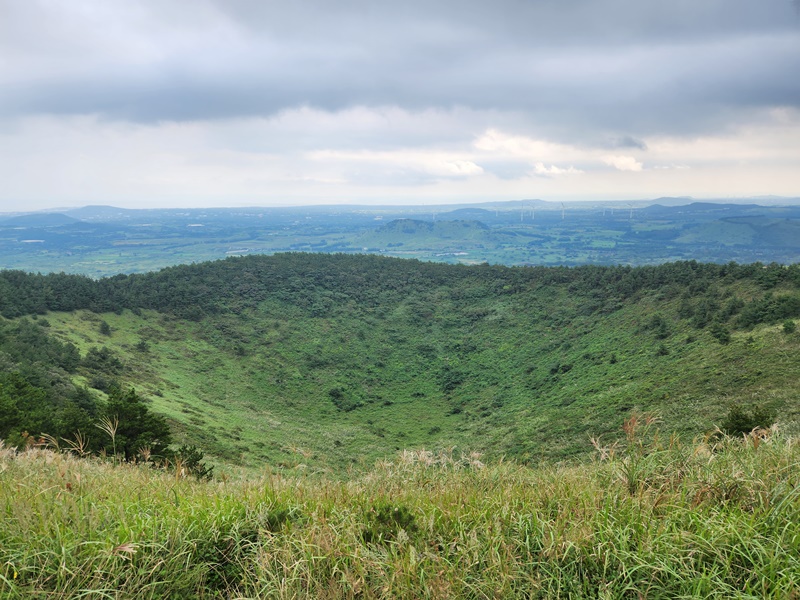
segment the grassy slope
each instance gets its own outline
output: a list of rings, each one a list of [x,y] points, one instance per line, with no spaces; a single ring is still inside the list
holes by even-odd
[[[597,598],[794,598],[800,590],[800,508],[797,473],[798,446],[783,438],[726,440],[711,446],[662,445],[640,427],[623,447],[604,461],[580,466],[549,466],[532,469],[508,463],[483,466],[476,458],[408,452],[348,481],[272,474],[245,481],[193,482],[143,466],[117,466],[36,449],[18,455],[0,447],[0,505],[5,507],[0,526],[0,596],[7,599],[68,597],[129,598]]]
[[[53,332],[80,345],[83,352],[91,345],[105,344],[120,353],[128,368],[123,378],[152,400],[154,409],[171,417],[181,437],[225,462],[257,469],[267,464],[284,468],[318,468],[343,473],[351,466],[363,466],[403,448],[445,448],[453,446],[536,461],[542,458],[566,458],[590,451],[589,435],[616,436],[623,418],[636,408],[659,414],[670,429],[690,437],[709,430],[722,421],[730,402],[765,403],[780,409],[780,421],[791,430],[798,417],[795,383],[800,367],[800,334],[785,335],[779,326],[762,326],[751,332],[734,332],[731,344],[719,345],[706,330],[695,330],[677,316],[679,300],[658,291],[643,293],[622,305],[590,311],[563,286],[538,289],[535,294],[469,298],[469,287],[458,292],[468,300],[433,290],[427,298],[407,297],[401,304],[373,309],[358,308],[318,319],[273,298],[242,314],[217,315],[196,323],[152,312],[95,315],[87,312],[48,314]],[[669,336],[660,340],[645,326],[656,312],[667,321]],[[110,338],[98,333],[101,317],[112,326]],[[745,297],[754,292],[739,282],[735,292]],[[149,342],[148,353],[134,349],[140,339]],[[358,406],[349,412],[336,407],[334,395],[343,407]]]

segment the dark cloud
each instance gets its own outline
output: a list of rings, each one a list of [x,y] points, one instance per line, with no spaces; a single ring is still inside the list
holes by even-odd
[[[647,150],[647,144],[642,140],[629,135],[626,135],[613,139],[609,145],[610,148],[630,148],[642,150]]]
[[[536,130],[564,140],[613,135],[621,147],[645,148],[640,138],[653,133],[686,132],[723,128],[742,111],[780,106],[800,106],[800,33],[790,0],[681,0],[660,4],[630,0],[507,0],[491,3],[476,0],[381,2],[362,0],[277,2],[272,0],[208,0],[189,3],[165,0],[132,4],[97,0],[95,7],[0,0],[6,19],[0,19],[0,50],[8,59],[0,70],[6,83],[0,102],[0,114],[97,114],[111,118],[148,122],[268,116],[292,107],[309,106],[334,111],[354,106],[399,106],[409,110],[458,107],[517,112]]]

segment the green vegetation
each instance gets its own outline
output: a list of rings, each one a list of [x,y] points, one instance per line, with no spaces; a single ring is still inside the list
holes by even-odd
[[[4,373],[21,379],[48,399],[17,406],[18,415],[28,415],[26,406],[43,406],[42,417],[18,419],[2,435],[18,447],[23,433],[72,439],[77,430],[112,453],[110,436],[94,424],[99,417],[113,418],[107,407],[115,390],[135,388],[143,406],[168,420],[172,441],[201,449],[224,470],[235,464],[256,472],[266,465],[287,471],[320,470],[343,475],[402,449],[457,447],[530,463],[584,456],[591,451],[587,432],[614,438],[624,415],[637,408],[659,414],[687,439],[722,425],[732,403],[773,411],[790,433],[798,421],[795,384],[800,367],[799,336],[786,334],[784,322],[800,316],[800,269],[796,266],[674,263],[651,267],[511,268],[485,265],[472,267],[396,260],[373,256],[288,254],[236,258],[96,281],[80,276],[0,272],[0,312],[5,315]],[[167,436],[153,432],[134,448],[118,447],[127,460]],[[36,377],[25,371],[38,361]]]
[[[800,315],[800,266],[674,263],[651,267],[518,268],[437,264],[370,256],[289,254],[245,257],[98,280],[81,276],[0,271],[0,461],[0,597],[211,598],[553,598],[793,597],[800,594],[800,532],[796,384],[800,363],[795,321]]]
[[[771,410],[759,405],[755,405],[751,407],[745,407],[739,404],[734,404],[729,410],[728,414],[721,426],[721,430],[730,435],[745,435],[757,429],[763,429],[771,427],[776,421],[777,415],[775,409]]]
[[[268,472],[259,478],[200,483],[141,465],[122,465],[34,448],[21,453],[0,449],[0,503],[5,509],[0,525],[0,596],[10,599],[101,597],[106,598],[610,598],[792,598],[800,592],[800,498],[797,473],[800,447],[774,431],[760,430],[748,436],[683,444],[656,431],[652,420],[635,415],[626,421],[624,441],[611,447],[598,444],[595,462],[578,466],[550,465],[531,468],[508,462],[484,465],[478,456],[420,451],[402,453],[345,482],[309,476],[299,478]]]

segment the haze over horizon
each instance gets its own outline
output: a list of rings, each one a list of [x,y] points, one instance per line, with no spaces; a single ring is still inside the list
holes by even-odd
[[[88,0],[61,4],[44,0],[0,0],[0,213],[99,204],[129,208],[452,203],[539,198],[552,201],[634,199],[689,195],[697,199],[754,196],[800,196],[800,4],[795,0],[707,0],[654,5],[626,0],[502,0],[491,5],[472,1],[381,3],[353,0],[333,4],[317,0],[284,3],[243,0],[156,1]]]

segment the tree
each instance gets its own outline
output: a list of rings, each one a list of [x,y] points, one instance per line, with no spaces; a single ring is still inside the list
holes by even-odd
[[[727,327],[722,323],[718,321],[714,321],[709,329],[711,334],[719,343],[724,345],[730,343],[731,339],[731,334]]]
[[[151,454],[157,456],[163,455],[171,441],[171,434],[167,421],[163,416],[152,413],[145,404],[144,400],[137,394],[134,388],[124,391],[118,388],[111,391],[104,413],[105,418],[117,422],[114,444],[116,452],[124,455],[124,460],[129,461],[135,458],[139,451],[145,448],[149,448]],[[106,451],[113,450],[106,445]]]
[[[21,432],[25,430],[37,435],[44,431],[51,429],[51,418],[54,411],[46,390],[31,384],[27,379],[18,373],[5,373],[0,375],[0,439],[9,438],[12,445],[17,445]]]
[[[213,476],[213,471],[214,467],[208,465],[203,461],[204,453],[194,445],[189,445],[183,444],[176,450],[168,452],[169,457],[176,469],[179,468],[185,469],[186,473],[194,475],[198,481],[205,480],[210,480]]]

